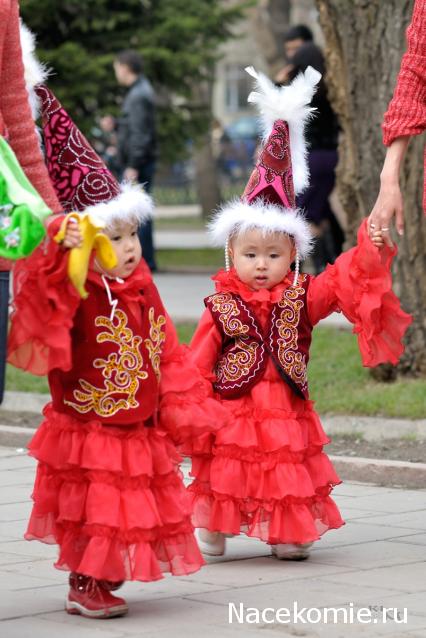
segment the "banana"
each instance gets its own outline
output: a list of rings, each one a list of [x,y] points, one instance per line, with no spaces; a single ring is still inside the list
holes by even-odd
[[[117,258],[110,240],[102,231],[104,226],[88,214],[80,214],[76,212],[72,212],[66,216],[61,225],[59,232],[55,235],[54,239],[58,244],[64,240],[68,223],[73,222],[77,222],[82,238],[82,242],[81,246],[70,249],[68,265],[68,275],[75,288],[83,299],[87,298],[88,294],[84,286],[87,278],[91,253],[95,250],[97,258],[101,266],[106,269],[113,269],[117,264]]]

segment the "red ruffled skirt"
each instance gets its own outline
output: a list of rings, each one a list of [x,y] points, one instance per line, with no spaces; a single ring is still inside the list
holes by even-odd
[[[277,388],[277,384],[262,381],[253,389],[259,395],[265,390],[260,407],[256,407],[250,396],[226,403],[232,413],[231,424],[223,428],[215,435],[204,435],[184,451],[193,457],[191,475],[195,478],[188,488],[192,496],[194,512],[193,521],[195,526],[231,534],[244,533],[272,544],[285,543],[305,543],[317,540],[326,530],[338,528],[344,524],[336,505],[330,496],[333,486],[341,482],[330,461],[322,449],[329,441],[310,402],[296,401],[298,410],[266,408],[264,404],[277,405],[277,395],[268,402],[268,392]]]
[[[30,454],[39,461],[33,495],[34,504],[25,538],[59,545],[60,551],[55,567],[113,581],[130,580],[150,581],[162,578],[164,572],[170,572],[174,575],[185,575],[198,570],[204,563],[193,534],[193,527],[190,520],[191,506],[178,465],[181,458],[167,435],[155,428],[140,426],[132,428],[105,426],[96,421],[82,422],[56,411],[49,404],[44,411],[45,418],[29,445]]]

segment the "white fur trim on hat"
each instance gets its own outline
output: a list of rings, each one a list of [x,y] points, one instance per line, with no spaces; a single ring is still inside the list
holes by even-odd
[[[255,228],[261,229],[264,233],[283,232],[293,237],[302,260],[310,253],[312,242],[312,235],[308,224],[300,210],[287,209],[259,200],[249,204],[240,200],[236,200],[227,204],[217,211],[208,225],[209,234],[214,245],[225,245],[227,238],[238,235]]]
[[[86,208],[84,212],[90,214],[93,218],[106,226],[109,226],[116,222],[141,223],[152,217],[154,208],[153,201],[151,197],[145,192],[141,186],[129,183],[124,183],[120,185],[121,192],[113,199],[108,202],[103,202]]]
[[[40,101],[34,90],[37,85],[46,83],[49,73],[49,69],[42,63],[38,59],[35,53],[36,43],[35,36],[21,20],[20,23],[20,40],[22,52],[22,59],[24,67],[24,77],[27,90],[33,118],[34,120],[38,119],[40,112]]]
[[[295,194],[299,194],[309,185],[309,172],[306,159],[307,151],[304,136],[304,129],[306,123],[312,115],[315,109],[309,106],[317,85],[321,78],[321,74],[310,66],[305,72],[298,75],[289,86],[276,87],[265,74],[256,72],[252,66],[245,69],[256,81],[256,91],[251,92],[248,97],[248,102],[255,103],[259,111],[264,139],[265,141],[273,130],[274,122],[281,119],[287,122],[289,127],[290,149],[292,163],[293,179]]]

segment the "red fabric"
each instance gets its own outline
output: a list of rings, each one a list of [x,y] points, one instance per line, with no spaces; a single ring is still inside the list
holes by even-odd
[[[15,366],[37,375],[45,375],[54,368],[70,370],[72,365],[71,332],[74,317],[80,302],[80,297],[68,278],[67,273],[69,251],[63,251],[52,241],[47,241],[25,260],[25,267],[19,269],[15,283],[15,293],[8,344],[8,362]],[[59,219],[49,226],[49,232],[59,224]]]
[[[19,30],[19,10],[17,0],[0,0],[0,135],[7,138],[29,180],[50,208],[55,212],[59,212],[61,208],[50,181],[40,150],[30,109],[27,92],[25,86]],[[0,259],[0,270],[10,270],[13,264],[7,260]]]
[[[357,246],[341,255],[334,265],[327,267],[325,271],[312,280],[308,293],[308,309],[312,325],[335,310],[341,310],[354,326],[353,332],[357,334],[361,357],[364,366],[373,367],[386,362],[396,365],[404,350],[402,339],[413,318],[402,310],[399,300],[392,290],[391,264],[398,248],[391,249],[387,247],[379,250],[374,246],[368,237],[365,219],[358,232],[358,242]]]
[[[151,420],[145,424],[137,417],[137,407],[129,402],[126,408],[116,413],[112,424],[104,425],[100,419],[81,414],[79,418],[65,413],[60,401],[61,389],[59,385],[50,387],[59,410],[50,405],[45,409],[45,419],[30,443],[30,452],[39,462],[33,496],[34,504],[26,537],[60,545],[60,553],[56,566],[103,579],[118,581],[123,579],[149,581],[161,578],[164,571],[180,576],[197,570],[203,562],[193,535],[189,502],[178,467],[180,458],[175,445],[213,430],[226,421],[226,411],[213,400],[210,384],[201,377],[195,365],[190,362],[187,349],[179,345],[175,329],[166,313],[165,318],[165,338],[159,357],[160,386],[157,425]],[[41,373],[55,369],[80,371],[80,361],[73,356],[79,347],[87,344],[88,327],[75,321],[79,308],[84,304],[67,281],[67,254],[50,240],[44,246],[32,256],[16,297],[10,337],[10,360],[16,365]],[[154,338],[151,332],[143,333],[143,294],[153,283],[144,261],[125,282],[110,282],[111,295],[132,318],[139,342]],[[88,286],[99,280],[99,275],[91,272]],[[148,403],[152,397],[141,396],[139,401]],[[60,219],[48,230],[53,234]],[[92,338],[90,348],[96,346]]]
[[[107,424],[116,422],[117,416],[121,425],[144,421],[155,415],[157,409],[159,386],[153,359],[150,355],[150,347],[161,347],[161,334],[164,330],[165,311],[151,278],[143,269],[138,269],[130,278],[122,283],[111,281],[109,285],[113,298],[118,302],[113,309],[107,298],[103,281],[98,273],[90,272],[86,285],[89,296],[85,301],[81,302],[73,322],[73,331],[82,338],[73,338],[71,346],[73,365],[70,370],[53,369],[48,376],[54,408],[80,418],[90,419],[95,418]],[[159,340],[148,337],[156,324],[160,324]],[[132,301],[138,304],[138,313],[128,310]],[[146,339],[142,339],[140,334],[147,335]]]
[[[60,544],[60,552],[55,567],[89,575],[97,579],[150,581],[160,579],[165,571],[180,576],[197,571],[204,563],[193,535],[193,528],[190,521],[190,502],[184,487],[178,465],[180,458],[169,438],[155,428],[146,428],[141,424],[132,428],[106,427],[96,420],[82,422],[56,411],[49,405],[44,410],[45,418],[29,445],[31,455],[39,460],[33,495],[34,505],[25,535],[26,539]]]
[[[313,408],[313,402],[300,399],[280,377],[270,359],[264,377],[242,397],[231,400],[219,399],[230,411],[229,423],[214,434],[208,433],[185,445],[185,451],[192,456],[192,475],[194,479],[189,489],[193,499],[195,526],[226,533],[245,533],[271,543],[303,543],[316,540],[327,530],[339,527],[344,523],[330,494],[339,479],[323,449],[329,441]],[[313,324],[337,309],[341,309],[355,322],[364,363],[375,364],[378,360],[395,359],[402,351],[400,340],[411,318],[400,310],[398,301],[391,291],[390,264],[393,252],[386,250],[380,252],[368,241],[364,224],[360,230],[358,247],[343,255],[321,275],[311,279],[307,298],[308,313]],[[253,291],[239,281],[235,272],[217,274],[215,278],[217,292],[234,292],[242,297],[262,325],[266,324],[272,306],[290,284],[288,278],[270,290]],[[208,380],[214,380],[214,367],[221,350],[221,337],[211,313],[206,309],[191,344],[194,360],[200,367]]]
[[[423,132],[426,126],[426,0],[415,0],[414,8],[411,22],[407,30],[407,50],[402,59],[393,97],[385,114],[382,126],[384,145],[389,146],[397,137],[417,135]],[[424,176],[424,191],[423,200],[424,210],[426,215],[426,170]],[[425,150],[425,167],[426,165],[426,148]]]

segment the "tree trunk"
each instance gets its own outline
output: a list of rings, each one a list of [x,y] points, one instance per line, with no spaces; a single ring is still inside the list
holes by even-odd
[[[337,186],[340,200],[348,217],[350,239],[354,242],[356,229],[361,219],[370,213],[379,190],[379,176],[383,162],[385,151],[382,141],[380,125],[393,91],[402,55],[405,50],[405,31],[410,19],[413,3],[409,0],[339,0],[315,0],[326,42],[325,51],[328,71],[327,80],[331,101],[340,118],[342,129],[337,172]],[[399,253],[395,269],[395,288],[399,295],[404,309],[413,315],[414,321],[405,338],[406,350],[399,367],[399,373],[418,376],[426,374],[426,230],[422,207],[423,173],[423,138],[411,140],[401,179],[406,220],[404,238],[398,241]]]
[[[212,99],[212,84],[203,83],[193,88],[193,97],[199,109],[204,111],[207,115],[209,122],[208,130],[196,139],[195,146],[193,153],[193,159],[195,167],[195,184],[198,200],[200,203],[202,211],[202,215],[205,219],[210,216],[212,212],[221,202],[221,196],[217,163],[213,153],[212,142],[212,128],[213,118],[211,109]]]
[[[195,182],[198,200],[200,203],[203,217],[208,218],[221,201],[221,195],[217,170],[217,165],[212,150],[210,130],[198,140],[193,156],[195,167]]]
[[[273,74],[279,70],[283,65],[284,60],[283,37],[284,33],[289,27],[290,20],[291,0],[258,0],[256,7],[251,18],[251,27],[270,71]]]

